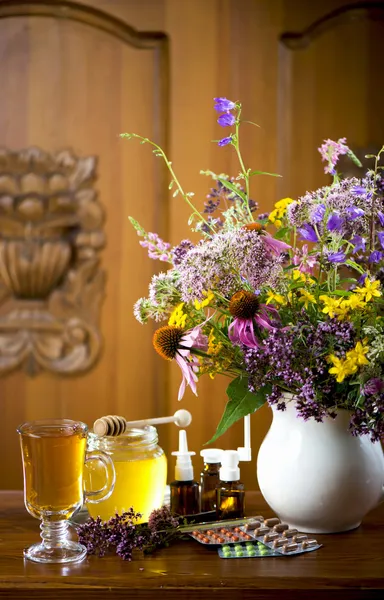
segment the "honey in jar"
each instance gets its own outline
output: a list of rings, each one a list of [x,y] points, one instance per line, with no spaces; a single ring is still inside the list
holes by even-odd
[[[146,522],[153,509],[160,508],[163,504],[167,473],[167,461],[164,452],[158,444],[157,430],[152,426],[129,429],[122,435],[116,437],[108,436],[99,437],[90,432],[88,439],[88,450],[102,450],[112,457],[116,473],[116,481],[114,490],[110,497],[96,504],[88,504],[87,508],[92,517],[100,516],[102,520],[106,520],[133,507],[134,511],[142,514],[142,518],[137,522]],[[98,461],[88,462],[85,476],[87,489],[98,489],[105,483],[105,476],[103,467]]]

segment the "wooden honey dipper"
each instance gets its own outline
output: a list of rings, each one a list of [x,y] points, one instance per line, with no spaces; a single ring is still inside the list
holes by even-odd
[[[154,425],[174,422],[179,427],[185,428],[192,422],[192,416],[190,412],[184,409],[180,409],[175,412],[173,416],[153,418],[144,420],[130,421],[126,421],[124,417],[113,415],[104,416],[98,419],[94,422],[93,429],[94,433],[99,436],[118,436],[124,433],[128,428],[137,427],[143,427],[149,425]]]

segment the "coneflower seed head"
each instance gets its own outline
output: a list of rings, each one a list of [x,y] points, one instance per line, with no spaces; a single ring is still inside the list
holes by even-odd
[[[168,325],[169,326],[164,326],[156,330],[153,336],[153,345],[158,354],[165,359],[170,360],[175,358],[180,342],[184,332],[182,328]]]
[[[243,319],[249,319],[253,317],[257,312],[259,308],[260,303],[256,295],[251,292],[243,290],[240,290],[233,295],[230,301],[229,306],[229,310],[232,316]]]
[[[248,223],[243,225],[242,228],[251,231],[260,231],[264,229],[265,229],[261,223],[255,222],[251,222],[253,223]]]

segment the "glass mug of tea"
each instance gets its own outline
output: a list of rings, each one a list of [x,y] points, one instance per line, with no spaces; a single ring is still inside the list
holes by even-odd
[[[69,518],[86,502],[96,503],[109,497],[113,492],[115,481],[115,471],[113,461],[107,454],[98,451],[86,453],[88,427],[83,423],[65,419],[53,419],[28,422],[16,429],[20,436],[24,481],[24,500],[27,511],[34,517],[42,520],[40,525],[42,542],[35,544],[24,550],[24,556],[30,560],[42,563],[61,563],[80,562],[86,555],[86,548],[69,537]],[[105,471],[105,484],[100,490],[84,491],[83,479],[85,463],[96,460],[100,461]]]

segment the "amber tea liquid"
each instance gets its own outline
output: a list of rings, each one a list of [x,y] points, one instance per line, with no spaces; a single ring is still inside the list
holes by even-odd
[[[24,484],[25,504],[31,515],[37,518],[50,515],[51,520],[68,518],[83,504],[83,475],[86,447],[86,433],[82,427],[77,424],[64,424],[55,424],[28,432],[28,428],[21,432],[20,440],[24,467]]]

